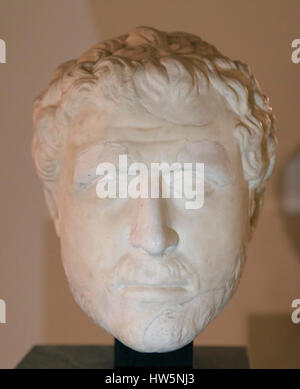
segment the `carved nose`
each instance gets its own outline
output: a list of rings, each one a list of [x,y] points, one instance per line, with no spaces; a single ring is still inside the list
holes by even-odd
[[[179,240],[178,234],[171,228],[167,226],[161,207],[161,199],[144,199],[140,198],[135,200],[136,204],[136,216],[132,226],[130,237],[131,243],[133,247],[142,249],[152,256],[160,256],[172,252],[177,245]]]

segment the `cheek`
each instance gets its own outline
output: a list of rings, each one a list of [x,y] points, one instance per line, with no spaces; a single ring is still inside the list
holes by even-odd
[[[127,209],[119,203],[111,204],[111,200],[107,202],[99,199],[95,196],[81,198],[75,195],[66,195],[62,200],[60,204],[61,214],[61,234],[60,234],[63,262],[70,268],[74,268],[78,272],[85,274],[92,272],[94,276],[101,275],[107,271],[111,270],[126,248],[127,237],[129,234],[129,227]]]
[[[246,242],[248,219],[248,192],[246,187],[241,187],[220,193],[206,201],[202,209],[197,211],[197,215],[187,218],[182,218],[180,229],[181,243],[180,248],[187,260],[192,262],[193,266],[199,277],[202,288],[207,289],[222,286],[232,277],[239,263],[243,246]]]

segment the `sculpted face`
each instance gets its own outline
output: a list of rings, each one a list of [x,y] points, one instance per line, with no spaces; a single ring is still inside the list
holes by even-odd
[[[134,109],[134,114],[125,106],[100,108],[101,104],[86,104],[73,119],[68,129],[66,141],[62,154],[62,169],[54,193],[57,210],[55,224],[60,240],[64,267],[75,299],[93,320],[126,345],[138,351],[149,352],[165,352],[177,349],[192,341],[222,309],[234,291],[244,260],[244,247],[248,234],[248,185],[244,178],[239,145],[234,134],[238,119],[220,95],[212,89],[205,97],[206,108],[198,125],[188,123],[190,115],[182,115],[183,123],[173,123],[149,113],[138,105]],[[98,163],[109,162],[118,165],[118,156],[125,154],[130,162],[142,162],[148,166],[153,162],[194,162],[204,163],[205,175],[204,205],[199,209],[185,209],[185,199],[169,198],[114,198],[100,199],[96,193],[97,177],[95,173]]]
[[[276,140],[273,115],[267,99],[247,66],[241,62],[224,56],[213,46],[194,35],[182,32],[162,32],[149,27],[137,27],[132,33],[99,43],[76,59],[59,66],[47,90],[36,101],[34,107],[34,125],[33,154],[48,206],[61,242],[62,259],[72,292],[79,305],[94,321],[127,346],[140,352],[167,352],[181,348],[193,340],[222,309],[235,291],[245,259],[245,251],[262,204],[266,180],[270,177],[274,165]],[[128,164],[125,174],[129,189],[135,181],[128,171],[138,163],[151,175],[148,196],[124,195],[124,158]],[[159,176],[161,189],[152,197],[152,164],[180,167],[170,175],[171,196],[164,196],[165,170]],[[186,191],[185,167],[190,164],[189,177],[204,196],[204,203],[196,198],[197,207],[187,205],[195,204]],[[115,196],[101,197],[98,190],[103,184],[117,188]],[[176,196],[178,179],[182,166],[184,178],[184,196]],[[98,168],[104,164],[117,168],[118,174],[106,174]],[[205,184],[198,187],[197,177],[204,163],[204,173],[199,182]],[[143,193],[142,185],[150,179],[144,173],[138,192]]]

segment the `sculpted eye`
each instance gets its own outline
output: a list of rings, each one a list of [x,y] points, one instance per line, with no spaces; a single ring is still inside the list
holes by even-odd
[[[75,169],[73,179],[74,187],[76,191],[80,191],[89,187],[96,184],[99,179],[105,175],[103,174],[96,173],[100,163],[101,164],[105,164],[110,163],[117,167],[118,163],[118,159],[119,155],[126,152],[126,148],[122,145],[112,142],[105,142],[103,143],[97,144],[87,149],[80,152],[79,153],[76,159]]]
[[[224,186],[229,184],[233,182],[233,176],[230,171],[229,171],[223,167],[225,166],[218,165],[214,165],[206,164],[205,167],[205,172],[204,174],[205,178],[205,182],[208,182],[207,181],[216,187],[219,186]]]
[[[220,144],[214,141],[206,140],[201,140],[203,141],[187,144],[178,154],[177,159],[182,162],[200,162],[204,163],[204,179],[207,187],[215,188],[217,190],[218,188],[232,183],[235,175],[232,163],[223,145]]]
[[[96,169],[94,168],[90,168],[86,170],[77,170],[74,175],[74,183],[75,189],[80,191],[81,190],[96,182],[98,178],[100,177],[96,175]]]

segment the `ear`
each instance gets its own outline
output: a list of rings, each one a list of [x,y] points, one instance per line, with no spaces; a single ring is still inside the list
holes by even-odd
[[[58,236],[59,238],[60,234],[60,219],[58,210],[54,196],[53,191],[52,191],[48,189],[44,188],[44,194],[47,206],[52,219],[54,223],[55,229]]]

